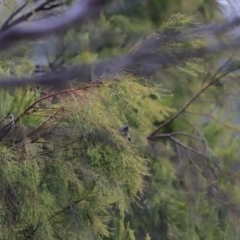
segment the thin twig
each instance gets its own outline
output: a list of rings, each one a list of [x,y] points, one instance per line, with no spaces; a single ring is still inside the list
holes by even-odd
[[[47,9],[45,7],[46,3],[47,5],[49,1],[46,2],[41,4],[40,6],[36,7],[36,9],[31,10],[27,13],[26,13],[22,16],[15,20],[10,23],[0,30],[4,30],[4,31],[13,27],[16,25],[17,25],[25,21],[31,17],[34,13],[34,12],[38,12],[44,10],[48,10],[53,9],[62,5],[63,4],[59,4],[51,5],[52,6]]]
[[[217,178],[216,174],[214,170],[211,166],[210,163],[211,165],[211,163],[207,155],[198,150],[191,147],[183,143],[179,140],[176,138],[172,136],[169,136],[170,140],[171,139],[177,144],[182,147],[186,150],[192,151],[193,152],[205,158],[207,162],[208,166],[215,178]],[[229,178],[232,183],[234,180],[231,176],[230,174],[224,172],[219,165],[214,162],[213,161],[214,166],[225,175]]]
[[[221,74],[217,78],[218,71],[217,71],[213,78],[214,80],[211,81],[204,87],[192,97],[184,107],[182,107],[182,108],[163,123],[155,130],[152,132],[148,138],[150,141],[154,135],[160,130],[175,119],[187,109],[200,95],[210,87],[216,83],[220,79],[224,76],[225,76],[232,71],[227,71]]]
[[[12,19],[23,9],[27,6],[27,3],[24,4],[18,8],[15,12],[12,13],[9,17],[3,24],[1,28],[1,30],[6,29],[7,26]]]
[[[201,152],[199,151],[198,150],[186,145],[176,138],[172,136],[168,137],[171,139],[177,144],[181,146],[185,149],[187,149],[193,152],[194,152],[199,155],[205,157],[203,158],[207,158],[207,156]]]
[[[186,154],[189,160],[201,175],[203,175],[206,179],[210,180],[213,185],[217,184],[216,183],[216,181],[208,178],[210,177],[203,172],[205,171],[202,171],[198,165],[194,162],[187,150],[186,148],[185,150]]]
[[[9,47],[14,43],[18,41],[25,39],[31,39],[44,37],[50,34],[58,33],[68,29],[78,24],[82,23],[89,17],[93,18],[98,15],[102,8],[106,4],[106,0],[87,0],[85,1],[79,0],[64,13],[60,16],[56,17],[51,17],[47,18],[34,22],[27,23],[29,22],[19,24],[5,31],[0,34],[0,50],[5,50]]]
[[[160,138],[170,137],[172,136],[181,135],[186,136],[190,138],[195,139],[199,141],[202,141],[203,143],[204,140],[195,136],[189,134],[184,132],[173,132],[169,133],[163,134],[158,134],[154,135],[151,139],[153,140],[155,137],[155,139]]]
[[[200,135],[201,138],[205,145],[206,149],[206,153],[205,153],[207,157],[207,151],[209,150],[209,146],[207,141],[203,134],[201,132],[196,126],[196,125],[193,124],[190,120],[185,118],[181,116],[181,119],[183,119],[189,123],[196,132],[199,136]],[[186,114],[186,111],[185,112]]]

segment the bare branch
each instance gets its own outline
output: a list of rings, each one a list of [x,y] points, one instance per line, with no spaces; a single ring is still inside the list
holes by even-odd
[[[9,17],[3,24],[1,28],[1,30],[6,28],[10,21],[20,12],[27,6],[27,3],[24,4],[17,9],[16,11],[12,13]]]
[[[156,47],[160,47],[175,38],[177,42],[182,41],[189,40],[189,35],[193,38],[199,37],[199,33],[210,32],[214,35],[218,34],[239,24],[240,19],[237,19],[226,23],[222,26],[212,25],[208,27],[204,26],[182,33],[177,31],[166,36],[159,35],[152,38],[148,38],[140,44],[140,48],[123,56],[111,59],[104,59],[94,64],[94,73],[98,73],[96,75],[100,76],[104,73],[107,74],[119,71],[125,71],[136,74],[144,75],[148,75],[159,69],[162,69],[171,65],[177,64],[177,62],[187,60],[198,57],[204,57],[225,50],[232,48],[232,46],[240,47],[239,40],[234,41],[233,45],[220,43],[215,44],[215,45],[187,51],[184,49],[176,49],[171,52],[157,54],[153,51]],[[105,2],[105,0],[90,0],[86,1],[79,1],[62,16],[60,17],[49,18],[31,23],[28,25],[20,24],[0,34],[0,51],[5,49],[15,42],[25,38],[32,38],[45,36],[50,33],[56,33],[60,31],[69,29],[73,25],[81,23],[88,17],[94,17],[101,9]],[[43,78],[35,79],[30,78],[10,79],[0,79],[0,87],[18,87],[30,84],[49,85],[55,85],[56,88],[59,83],[67,82],[70,76],[74,78],[82,75],[81,70],[86,71],[86,65],[81,65],[58,75],[47,75]],[[203,92],[200,92],[191,100],[193,101]],[[91,73],[91,69],[89,67],[89,74]]]
[[[205,153],[207,157],[207,152],[209,149],[208,143],[206,139],[199,129],[188,119],[181,116],[181,119],[183,119],[189,123],[198,135],[200,135],[201,138],[204,143],[206,149],[206,153]],[[185,113],[187,112],[186,110]]]
[[[0,35],[0,50],[4,50],[8,47],[10,47],[12,43],[24,39],[36,38],[43,37],[49,34],[53,34],[63,30],[66,30],[75,25],[79,23],[88,17],[92,17],[101,11],[102,6],[106,4],[106,0],[92,0],[82,1],[78,0],[76,4],[63,14],[59,17],[50,17],[36,22],[30,23],[21,24],[12,28],[5,32]],[[215,24],[208,26],[202,26],[198,28],[188,31],[188,34],[184,33],[176,32],[165,37],[158,38],[145,41],[144,46],[145,49],[151,48],[156,45],[154,43],[160,44],[175,38],[179,39],[179,41],[183,41],[189,38],[189,35],[198,36],[202,33],[209,33],[213,36],[217,35],[233,28],[240,24],[240,18],[235,18],[234,20],[225,22],[221,25]]]
[[[207,162],[208,166],[215,178],[217,178],[217,174],[216,176],[214,169],[211,167],[211,163],[209,158],[207,155],[208,146],[207,142],[204,138],[202,139],[196,137],[183,132],[172,132],[174,133],[159,134],[155,135],[150,139],[153,140],[159,138],[168,138],[170,139],[178,145],[185,149],[193,152],[203,157]],[[200,141],[205,142],[206,146],[206,153],[203,153],[200,151],[185,144],[178,139],[173,136],[175,135],[184,135],[190,137],[191,139],[195,139]],[[232,183],[234,180],[229,174],[224,172],[220,166],[214,161],[213,160],[213,165],[220,171],[229,178]]]
[[[28,12],[24,12],[21,16],[14,20],[10,23],[11,20],[27,6],[27,3],[24,4],[15,11],[10,16],[3,24],[1,28],[1,32],[6,31],[6,30],[11,28],[16,25],[29,19],[33,14],[38,12],[40,11],[44,11],[56,8],[63,5],[63,3],[62,2],[53,4],[50,6],[47,5],[53,1],[54,0],[46,0],[40,4],[37,2],[33,9],[29,9],[29,11]]]
[[[185,149],[186,154],[189,160],[193,165],[197,171],[200,171],[198,172],[206,178],[206,179],[210,180],[212,185],[215,186],[216,184],[215,180],[216,182],[216,180],[209,179],[209,176],[205,173],[200,168],[191,157],[187,150]]]
[[[175,143],[179,145],[185,149],[189,150],[196,153],[197,154],[205,158],[207,158],[207,156],[201,152],[199,151],[198,150],[186,145],[176,138],[172,136],[170,136],[170,140],[171,138]]]
[[[182,108],[163,123],[155,130],[152,132],[148,138],[149,140],[160,130],[175,119],[187,109],[200,95],[210,87],[213,85],[223,77],[233,71],[231,70],[227,71],[222,73],[223,74],[218,75],[219,71],[221,71],[223,67],[220,67],[220,68],[213,77],[211,81],[199,91],[188,101],[186,105],[182,107]]]
[[[83,1],[79,0],[63,14],[57,17],[51,17],[41,20],[34,22],[27,23],[22,23],[9,29],[5,31],[0,34],[0,51],[6,50],[7,48],[11,47],[13,43],[24,39],[28,39],[39,38],[60,32],[81,23],[88,18],[94,18],[102,9],[106,2],[105,0],[89,0]]]
[[[163,138],[168,137],[170,138],[171,136],[180,135],[186,136],[193,139],[197,139],[196,140],[204,142],[204,140],[195,136],[188,134],[184,132],[174,132],[170,133],[162,134],[157,134],[153,136],[153,138],[151,138],[151,140],[154,138],[156,139],[159,138]]]

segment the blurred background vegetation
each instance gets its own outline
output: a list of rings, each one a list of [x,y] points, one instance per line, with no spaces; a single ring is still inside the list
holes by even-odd
[[[0,239],[73,239],[164,240],[200,240],[239,239],[240,201],[238,181],[240,165],[239,158],[239,82],[238,71],[239,66],[237,52],[231,51],[208,56],[179,59],[177,54],[172,56],[173,61],[165,66],[157,64],[146,73],[141,68],[141,60],[127,72],[123,70],[109,76],[98,69],[96,63],[100,60],[137,52],[145,38],[165,37],[169,35],[170,39],[163,45],[156,45],[151,52],[158,55],[176,49],[183,49],[187,52],[207,45],[213,36],[205,31],[194,36],[189,30],[202,24],[216,23],[222,19],[221,6],[218,2],[206,0],[115,0],[117,11],[113,8],[102,12],[97,20],[87,22],[83,25],[56,36],[28,42],[22,42],[10,50],[0,54],[0,77],[19,76],[31,76],[34,70],[35,64],[42,64],[51,70],[60,62],[65,68],[74,64],[84,64],[84,69],[71,87],[57,92],[42,87],[44,92],[29,87],[9,90],[2,89],[0,96],[0,194],[1,228]],[[16,9],[20,2],[12,1],[1,1],[0,9],[1,23]],[[33,21],[65,10],[69,5],[47,11],[35,12],[28,21]],[[129,124],[133,142],[129,142],[118,132],[123,123]],[[173,32],[180,32],[186,35],[186,41],[170,37]],[[34,1],[28,1],[29,8],[34,7]],[[225,62],[232,55],[231,61]]]

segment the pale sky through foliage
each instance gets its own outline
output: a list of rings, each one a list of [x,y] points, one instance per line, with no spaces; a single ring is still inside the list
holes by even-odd
[[[240,0],[218,0],[219,4],[221,5],[222,13],[223,17],[226,18],[230,19],[240,15],[239,10],[240,4]]]

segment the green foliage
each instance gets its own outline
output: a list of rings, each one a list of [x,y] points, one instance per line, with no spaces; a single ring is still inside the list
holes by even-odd
[[[11,236],[11,239],[22,239],[34,234],[35,238],[55,239],[59,235],[65,239],[86,239],[94,236],[99,238],[110,235],[107,224],[109,220],[108,209],[113,204],[120,207],[123,211],[129,209],[130,202],[134,200],[137,193],[142,190],[142,177],[147,174],[147,159],[142,157],[134,144],[129,144],[119,131],[119,127],[126,118],[126,113],[130,114],[134,106],[139,108],[140,117],[148,114],[147,110],[140,104],[145,102],[144,97],[149,103],[150,99],[146,97],[152,92],[160,98],[157,88],[143,82],[139,82],[133,78],[129,76],[86,90],[82,88],[74,90],[75,97],[68,97],[59,104],[49,109],[38,108],[32,113],[35,107],[40,106],[37,99],[29,98],[33,92],[20,90],[16,90],[14,97],[5,90],[1,97],[8,101],[2,101],[2,116],[11,110],[18,120],[10,135],[5,135],[1,151],[1,168],[2,196],[1,204],[3,219],[1,224],[3,228],[2,237]],[[134,239],[133,231],[126,229],[124,234],[129,235],[129,239]],[[54,121],[46,121],[57,112],[58,114]],[[21,127],[20,136],[16,139],[17,132]],[[139,94],[133,94],[134,89]],[[121,239],[125,239],[122,235]]]
[[[88,84],[82,84],[74,88],[57,92],[49,92],[40,98],[40,93],[32,89],[0,90],[0,162],[0,183],[1,239],[117,239],[121,240],[162,239],[170,240],[187,239],[238,239],[239,165],[239,149],[238,126],[233,122],[229,104],[223,94],[233,95],[238,93],[235,83],[227,89],[215,84],[194,99],[195,95],[214,78],[212,71],[217,65],[213,58],[210,63],[205,59],[179,59],[171,52],[182,47],[186,51],[204,46],[206,33],[191,34],[191,27],[199,26],[194,17],[182,14],[174,14],[167,22],[165,17],[187,5],[186,12],[196,13],[198,7],[207,15],[203,1],[148,1],[146,5],[137,5],[131,10],[107,16],[101,15],[99,21],[86,23],[83,27],[69,32],[56,43],[61,52],[62,43],[68,42],[69,49],[61,54],[68,63],[85,63],[88,71],[99,58],[134,53],[140,49],[146,39],[168,39],[161,45],[156,44],[149,52],[161,56],[164,52],[175,61],[165,66],[159,66],[149,79],[120,72],[107,78]],[[22,75],[29,75],[33,68],[28,56],[30,47],[23,44],[1,57],[0,72],[1,76]],[[154,141],[145,139],[148,135],[189,102],[189,107],[158,131],[157,134],[170,134]],[[129,124],[133,141],[129,142],[118,130],[125,123]],[[46,106],[46,102],[57,95],[62,97],[60,102]],[[170,39],[170,35],[180,33],[185,33],[186,39]],[[153,31],[152,23],[158,26],[158,30]],[[81,77],[86,78],[83,71]]]

